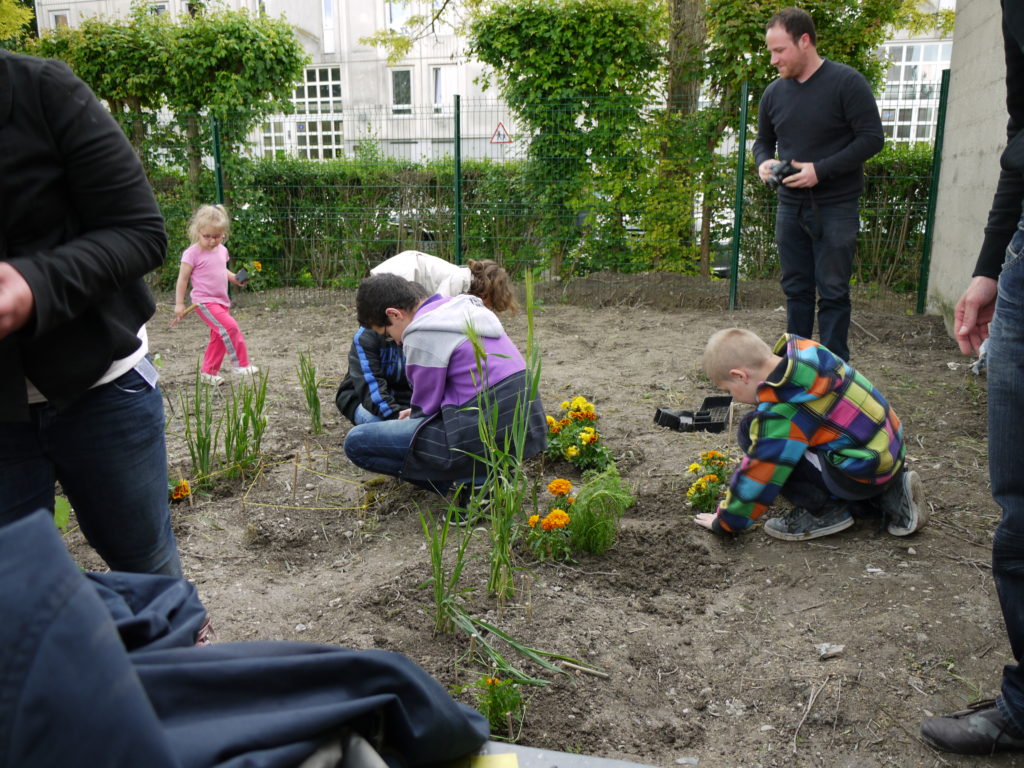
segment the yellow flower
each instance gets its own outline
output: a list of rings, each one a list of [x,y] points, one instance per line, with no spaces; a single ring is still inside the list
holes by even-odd
[[[179,500],[190,496],[190,487],[187,479],[182,479],[173,490],[172,495],[172,500]]]
[[[572,483],[566,479],[559,478],[550,482],[547,488],[550,493],[555,496],[563,496],[568,494],[572,489]]]
[[[261,262],[257,261],[253,261],[252,266],[256,272],[260,272],[262,271],[262,267]]]
[[[702,468],[700,464],[696,463],[693,463],[687,468],[690,473],[696,474],[700,472]]]
[[[592,410],[593,406],[582,396],[578,396],[573,398],[570,404],[571,409],[575,411],[581,411]]]
[[[560,405],[560,409],[564,411],[565,410],[569,410],[570,406],[570,402],[568,401],[563,401]]]
[[[551,415],[547,415],[546,418],[547,424],[549,428],[555,426],[557,422],[556,421]]]
[[[564,528],[569,524],[570,520],[569,516],[564,510],[555,508],[544,519],[541,523],[543,530],[548,531],[555,529],[560,529]]]
[[[540,519],[538,514],[532,514],[528,519],[528,525],[532,528],[536,526]]]
[[[565,454],[566,458],[571,459],[579,454],[579,448],[574,445],[570,445],[565,450]]]

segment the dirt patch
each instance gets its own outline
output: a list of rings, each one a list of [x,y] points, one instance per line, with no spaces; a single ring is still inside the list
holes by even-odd
[[[584,659],[609,676],[556,675],[547,687],[531,689],[521,743],[666,766],[836,766],[1018,765],[1013,757],[965,759],[938,755],[915,737],[920,718],[954,709],[996,688],[1001,665],[1010,659],[989,569],[990,539],[999,515],[986,487],[985,382],[972,376],[937,318],[857,309],[850,343],[855,364],[890,398],[908,430],[911,463],[924,479],[933,522],[910,539],[894,539],[866,521],[839,535],[806,544],[782,544],[757,532],[734,541],[716,539],[694,524],[685,502],[686,467],[703,449],[734,449],[731,435],[664,431],[652,424],[655,407],[692,408],[711,392],[698,369],[700,350],[711,331],[740,324],[772,339],[785,329],[778,291],[760,308],[726,312],[720,287],[706,302],[663,276],[600,277],[574,284],[541,286],[536,328],[544,359],[541,392],[548,409],[579,393],[597,404],[600,429],[638,499],[623,519],[618,543],[608,554],[564,566],[523,562],[517,600],[499,610],[484,592],[484,564],[473,558],[464,579],[473,609],[527,644]],[[246,296],[236,314],[257,364],[270,372],[266,462],[261,472],[173,510],[187,576],[197,584],[223,640],[300,640],[403,651],[448,686],[470,682],[482,673],[467,656],[469,641],[461,635],[433,637],[430,594],[419,587],[430,573],[417,511],[439,503],[428,494],[353,469],[340,449],[346,426],[332,406],[353,325],[352,294],[324,294],[311,298]],[[149,330],[152,349],[162,357],[172,471],[189,475],[178,396],[188,388],[207,333],[197,320],[166,330],[172,307],[165,297]],[[319,372],[327,433],[310,436],[296,369],[298,351],[309,351]],[[74,554],[86,567],[100,565],[75,534],[69,537]],[[542,476],[578,478],[563,464],[534,463]],[[513,339],[525,341],[525,317],[506,323]],[[844,645],[838,657],[820,661],[819,645]]]

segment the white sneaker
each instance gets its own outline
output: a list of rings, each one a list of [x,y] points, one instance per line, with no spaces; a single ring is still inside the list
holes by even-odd
[[[242,367],[238,367],[234,369],[234,373],[241,375],[254,375],[259,372],[259,368],[254,365],[249,365]]]
[[[211,386],[220,386],[224,381],[223,377],[215,374],[209,374],[202,372],[199,375],[201,383]]]

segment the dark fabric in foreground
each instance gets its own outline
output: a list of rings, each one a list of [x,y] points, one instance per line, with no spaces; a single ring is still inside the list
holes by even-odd
[[[191,584],[168,577],[122,573],[84,576],[70,559],[48,513],[39,512],[0,529],[0,745],[0,766],[27,768],[49,766],[102,768],[108,766],[273,768],[298,765],[324,741],[348,726],[362,734],[393,765],[426,765],[451,760],[474,751],[487,739],[487,723],[478,712],[454,701],[439,683],[403,655],[384,651],[355,651],[332,646],[281,642],[225,643],[195,648],[191,644],[206,614]]]

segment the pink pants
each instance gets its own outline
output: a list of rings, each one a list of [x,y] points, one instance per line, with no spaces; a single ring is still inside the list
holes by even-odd
[[[231,315],[228,307],[217,303],[200,303],[196,309],[197,314],[210,327],[210,339],[204,355],[201,369],[203,373],[215,375],[219,372],[226,353],[231,365],[236,368],[249,366],[249,362],[245,340],[237,323]]]

